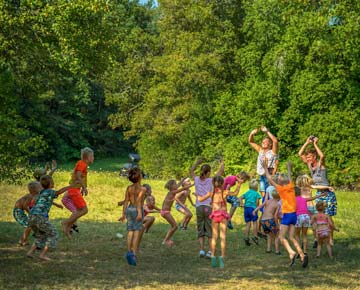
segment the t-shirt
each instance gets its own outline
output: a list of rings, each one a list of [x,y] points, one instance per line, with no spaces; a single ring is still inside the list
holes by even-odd
[[[195,186],[195,192],[197,196],[203,196],[207,194],[208,192],[212,192],[213,190],[212,182],[212,178],[207,178],[203,180],[201,180],[199,176],[196,176],[194,180]],[[210,206],[211,202],[211,198],[209,198],[201,202],[196,199],[196,207],[203,205],[205,205]]]
[[[224,184],[223,189],[226,190],[227,190],[228,185],[229,187],[229,189],[236,184],[236,176],[232,175],[228,176],[224,179]]]
[[[76,172],[80,171],[81,173],[81,177],[86,188],[87,184],[87,170],[88,164],[82,160],[79,160],[76,164],[71,177],[70,184],[74,183],[76,179]],[[75,184],[77,185],[73,187],[79,188],[82,186],[79,184]]]
[[[53,203],[53,199],[57,197],[56,192],[55,190],[51,189],[44,189],[38,194],[36,199],[35,204],[31,209],[29,215],[41,215],[47,217],[50,209]]]
[[[304,197],[298,196],[296,196],[296,215],[309,214],[309,212],[307,206],[307,201]]]
[[[262,198],[261,197],[261,196],[257,191],[250,189],[249,190],[245,192],[242,196],[245,201],[244,207],[250,207],[255,209],[257,206],[257,200]]]
[[[282,201],[282,210],[283,214],[296,212],[296,202],[295,195],[294,186],[292,182],[289,183],[283,186],[279,185],[275,187],[278,192]]]

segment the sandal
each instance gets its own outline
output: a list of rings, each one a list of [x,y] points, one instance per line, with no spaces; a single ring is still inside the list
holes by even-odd
[[[296,253],[291,259],[291,261],[289,265],[289,267],[291,267],[295,264],[296,258]]]

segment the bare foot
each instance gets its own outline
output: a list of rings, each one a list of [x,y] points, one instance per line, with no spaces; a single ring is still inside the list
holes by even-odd
[[[291,263],[290,261],[289,267],[292,267],[294,264],[296,260],[296,256],[297,256],[295,252],[292,256],[291,254],[290,257]]]
[[[68,239],[71,239],[70,230],[68,230],[68,228],[64,220],[63,222],[62,220],[61,225],[62,229],[64,233]]]
[[[27,253],[26,256],[29,258],[33,259],[34,257],[35,256],[31,253]]]
[[[51,257],[50,259],[49,257],[40,255],[39,258],[44,261],[51,261]]]

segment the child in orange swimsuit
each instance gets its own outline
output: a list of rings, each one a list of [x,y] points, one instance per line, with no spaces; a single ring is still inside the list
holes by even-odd
[[[198,196],[198,199],[200,202],[209,198],[211,198],[212,202],[212,212],[210,216],[212,223],[212,235],[210,248],[211,254],[211,264],[213,268],[217,267],[217,260],[215,254],[216,245],[218,237],[219,227],[220,227],[221,252],[221,256],[219,256],[219,264],[220,268],[224,268],[224,262],[226,247],[226,237],[227,223],[231,216],[227,213],[226,200],[227,196],[235,196],[239,193],[241,185],[244,181],[244,180],[237,177],[237,181],[238,185],[233,193],[223,189],[224,179],[220,176],[215,176],[213,179],[213,192],[209,192],[203,196]]]

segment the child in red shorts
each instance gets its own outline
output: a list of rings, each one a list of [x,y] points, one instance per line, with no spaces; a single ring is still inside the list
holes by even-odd
[[[94,159],[94,153],[92,149],[86,147],[81,150],[81,159],[76,164],[71,177],[70,184],[75,183],[76,187],[68,190],[67,195],[72,201],[75,207],[76,207],[76,211],[72,212],[71,216],[66,220],[62,222],[62,228],[65,234],[69,238],[71,238],[70,231],[74,223],[83,215],[87,214],[88,210],[87,205],[82,195],[88,195],[87,184],[87,168],[89,164],[93,163]]]

